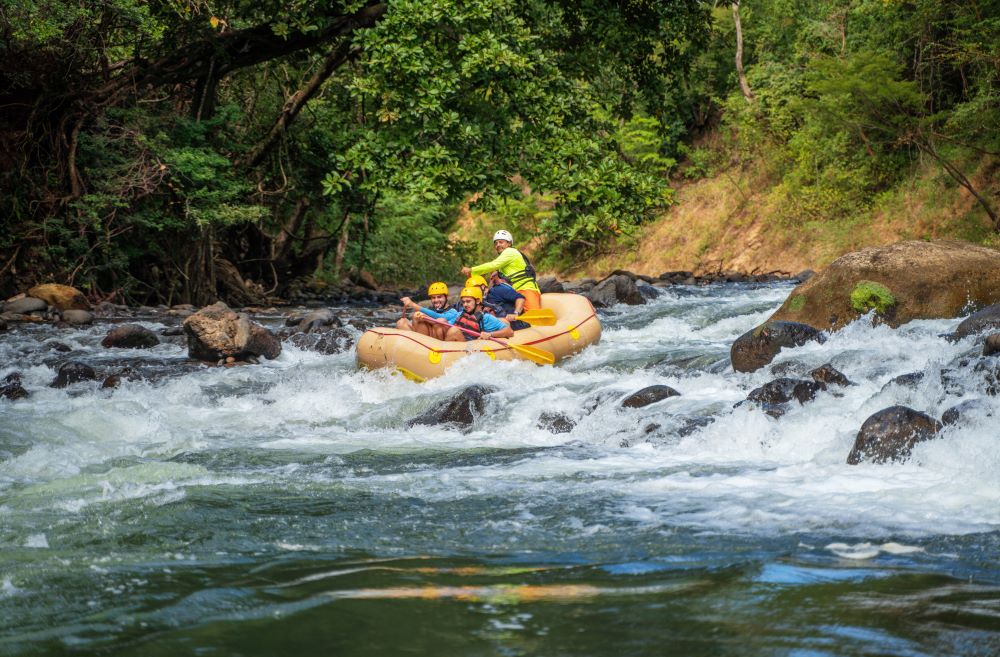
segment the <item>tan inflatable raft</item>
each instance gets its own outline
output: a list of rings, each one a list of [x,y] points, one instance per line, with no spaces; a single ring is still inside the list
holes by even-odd
[[[376,328],[364,332],[357,345],[357,360],[359,367],[374,368],[394,368],[411,378],[419,380],[440,376],[455,362],[471,353],[483,353],[494,360],[521,359],[516,351],[489,340],[476,340],[464,342],[450,342],[442,341],[411,331],[405,331],[394,328]],[[600,340],[601,327],[591,303],[587,298],[574,294],[542,294],[542,306],[552,310],[558,320],[553,326],[533,327],[517,331],[510,340],[513,344],[529,345],[552,352],[557,362]]]

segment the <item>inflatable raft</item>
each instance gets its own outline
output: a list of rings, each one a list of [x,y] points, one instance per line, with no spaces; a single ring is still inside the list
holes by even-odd
[[[360,368],[394,368],[410,378],[422,380],[442,375],[454,363],[470,354],[483,353],[493,360],[509,360],[522,358],[516,351],[490,340],[475,340],[463,342],[442,341],[416,332],[389,328],[375,328],[365,332],[357,343],[357,362]],[[536,326],[518,331],[508,340],[514,344],[534,346],[554,353],[557,362],[599,341],[602,327],[588,298],[575,294],[550,293],[542,295],[542,307],[552,310],[558,320],[551,326]]]

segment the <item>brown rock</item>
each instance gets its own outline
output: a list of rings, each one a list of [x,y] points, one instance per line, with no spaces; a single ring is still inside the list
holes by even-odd
[[[941,424],[928,415],[904,406],[893,406],[875,413],[866,420],[859,431],[854,446],[847,459],[847,463],[852,465],[867,461],[875,463],[884,463],[890,461],[904,461],[910,456],[913,444],[934,438],[941,429]]]
[[[150,330],[140,325],[134,324],[123,324],[112,328],[102,340],[101,345],[106,348],[150,348],[159,344],[159,338]]]
[[[983,351],[983,356],[991,356],[1000,353],[1000,333],[994,333],[986,338]]]
[[[195,359],[214,362],[225,359],[231,356],[243,361],[252,356],[263,356],[269,359],[277,357],[281,351],[281,346],[276,336],[267,329],[249,318],[246,314],[233,311],[224,302],[218,302],[202,309],[185,320],[183,326],[188,338],[189,356]]]
[[[770,319],[801,322],[819,329],[838,329],[862,315],[852,304],[851,294],[862,281],[869,281],[888,288],[895,300],[894,308],[881,319],[894,328],[915,319],[952,318],[962,315],[970,302],[977,307],[1000,303],[1000,250],[959,241],[904,241],[890,245],[871,248],[847,254],[836,260],[821,272],[795,288],[781,307]]]
[[[42,299],[50,305],[62,310],[90,310],[90,304],[79,290],[69,286],[57,284],[42,284],[28,290],[28,295],[35,298]]]
[[[783,348],[792,348],[801,346],[811,341],[821,342],[825,341],[825,337],[813,327],[802,323],[782,321],[769,321],[738,337],[731,347],[731,360],[734,370],[741,372],[753,372],[770,363]]]

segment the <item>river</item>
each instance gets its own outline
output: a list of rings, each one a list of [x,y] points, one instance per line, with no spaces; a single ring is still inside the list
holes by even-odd
[[[955,363],[980,350],[972,338],[953,343],[942,338],[959,320],[917,321],[895,330],[859,321],[824,342],[782,352],[774,362],[796,375],[829,361],[857,385],[829,390],[777,419],[739,402],[774,373],[734,374],[727,358],[732,340],[767,317],[790,292],[788,284],[671,287],[644,307],[616,307],[602,314],[603,341],[561,366],[469,360],[457,371],[422,384],[356,368],[352,351],[329,357],[287,346],[277,360],[228,369],[185,365],[186,351],[177,340],[148,350],[107,350],[98,346],[107,324],[76,330],[27,325],[0,335],[0,376],[20,370],[29,399],[0,402],[0,654],[11,655],[662,655],[997,655],[1000,647],[1000,402]],[[920,445],[906,464],[848,466],[845,461],[859,427],[871,413],[899,402],[938,417],[961,400],[983,396],[994,417],[975,417]],[[473,383],[493,384],[489,410],[469,432],[408,425],[408,420]],[[73,357],[95,365],[128,359],[166,374],[104,391],[94,381],[48,389],[60,361]],[[670,385],[683,394],[640,409],[619,409],[620,397],[656,382]],[[569,433],[554,434],[535,425],[542,411],[565,413],[578,423]],[[926,374],[913,388],[886,383],[910,371]],[[73,348],[67,355],[46,350],[53,338]]]

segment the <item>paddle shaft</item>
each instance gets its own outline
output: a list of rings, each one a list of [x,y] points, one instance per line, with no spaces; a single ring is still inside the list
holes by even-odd
[[[505,347],[513,350],[527,359],[542,365],[552,365],[555,361],[555,357],[552,353],[536,347],[525,345],[520,345],[506,342],[490,336],[488,339],[493,341]],[[449,327],[453,326],[469,335],[482,339],[481,333],[468,329],[450,324],[443,320],[429,317],[425,315],[424,317],[427,321]]]

